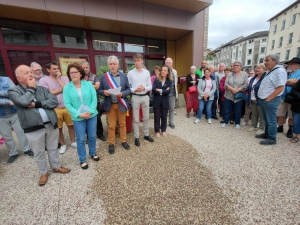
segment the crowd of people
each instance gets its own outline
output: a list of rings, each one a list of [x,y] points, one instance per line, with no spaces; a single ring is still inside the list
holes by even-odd
[[[143,65],[144,61],[142,54],[134,54],[133,58],[135,67],[126,75],[119,71],[120,63],[116,56],[109,56],[107,62],[109,70],[100,77],[92,73],[88,62],[68,64],[67,76],[62,76],[58,65],[55,61],[45,64],[49,75],[44,75],[41,66],[33,61],[30,66],[21,65],[16,68],[15,74],[19,83],[17,87],[8,77],[0,76],[0,134],[4,139],[9,153],[8,164],[13,162],[19,157],[12,133],[12,129],[15,131],[24,154],[34,158],[40,174],[39,186],[46,185],[48,178],[48,161],[53,172],[65,174],[71,170],[60,165],[59,154],[64,154],[67,148],[63,132],[63,123],[66,124],[71,142],[70,146],[77,149],[79,164],[82,169],[88,169],[88,164],[86,158],[86,143],[92,160],[99,161],[96,146],[96,138],[106,141],[100,116],[105,112],[108,120],[107,134],[109,154],[115,154],[116,127],[119,127],[121,144],[124,149],[130,149],[126,136],[126,116],[130,107],[132,108],[134,137],[135,146],[140,147],[140,136],[139,127],[141,110],[143,115],[143,131],[144,139],[150,142],[155,142],[149,132],[149,116],[150,98],[154,114],[154,129],[156,137],[167,136],[167,124],[170,128],[175,129],[174,113],[175,103],[178,97],[177,82],[177,72],[173,67],[173,62],[171,58],[166,58],[165,65],[153,67],[152,75]],[[298,143],[300,136],[300,58],[294,58],[286,63],[287,69],[278,65],[278,56],[271,54],[266,57],[264,64],[259,64],[248,73],[242,71],[243,65],[240,61],[233,62],[232,67],[227,68],[221,63],[218,69],[208,66],[206,61],[202,61],[200,69],[192,65],[186,79],[186,117],[190,119],[192,110],[195,117],[195,124],[200,122],[204,113],[209,125],[213,119],[218,120],[218,114],[222,117],[221,124],[222,128],[234,123],[236,130],[252,121],[248,131],[252,132],[256,131],[256,138],[264,139],[259,144],[266,145],[276,144],[276,138],[277,132],[283,132],[283,125],[288,117],[288,128],[287,135],[292,143]],[[104,106],[100,107],[100,96],[104,97]],[[128,101],[128,96],[131,96],[131,107]]]

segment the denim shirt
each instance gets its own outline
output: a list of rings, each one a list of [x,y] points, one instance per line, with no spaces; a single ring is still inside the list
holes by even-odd
[[[10,105],[10,100],[8,97],[7,90],[15,86],[13,82],[12,82],[10,78],[2,76],[0,76],[0,117],[3,117],[11,115],[16,113],[17,111],[15,107]]]

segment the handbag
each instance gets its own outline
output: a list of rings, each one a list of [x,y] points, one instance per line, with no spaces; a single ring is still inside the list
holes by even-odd
[[[294,98],[292,94],[291,93],[287,93],[285,97],[284,102],[289,104],[293,104],[295,99]]]
[[[245,95],[245,91],[240,91],[242,92],[239,92],[235,94],[234,93],[234,97],[233,95],[234,99],[244,99]],[[233,82],[233,88],[234,86],[234,78],[235,74],[232,74]]]
[[[197,87],[193,85],[192,87],[191,85],[188,89],[188,90],[190,93],[194,93],[197,92]]]

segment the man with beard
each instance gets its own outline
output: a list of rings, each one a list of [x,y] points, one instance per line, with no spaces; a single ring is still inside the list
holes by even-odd
[[[65,153],[66,149],[63,132],[62,130],[63,126],[63,122],[65,122],[68,128],[71,141],[71,146],[77,148],[77,145],[75,141],[75,133],[72,120],[70,115],[68,111],[65,107],[63,99],[63,89],[66,84],[69,83],[69,79],[66,77],[62,76],[57,63],[55,62],[50,62],[46,64],[47,71],[49,72],[49,76],[43,77],[45,78],[40,79],[40,86],[42,86],[48,89],[51,93],[57,97],[58,102],[58,106],[54,109],[56,113],[58,119],[58,123],[57,123],[59,130],[59,142],[61,145],[60,150],[60,154],[61,154]]]
[[[39,84],[39,80],[44,77],[47,76],[43,74],[42,67],[40,66],[41,65],[35,62],[32,62],[30,65],[31,70],[34,76],[35,80],[38,86]]]
[[[201,68],[197,69],[195,73],[200,77],[200,80],[204,74],[203,71],[207,66],[207,61],[205,60],[204,59],[201,63]]]

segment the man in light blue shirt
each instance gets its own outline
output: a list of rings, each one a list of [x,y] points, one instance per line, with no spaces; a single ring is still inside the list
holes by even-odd
[[[265,133],[260,135],[256,135],[256,139],[257,138],[267,139],[260,142],[261,145],[271,145],[276,144],[277,126],[277,121],[276,112],[281,100],[281,96],[284,90],[287,78],[287,74],[285,70],[281,66],[277,65],[279,60],[277,54],[269,54],[265,59],[264,63],[268,71],[265,77],[262,81],[260,87],[258,91],[259,102],[261,107],[264,121],[265,125]]]
[[[299,70],[300,64],[300,58],[293,58],[293,59],[287,62],[286,61],[288,73],[288,77],[284,91],[281,97],[281,102],[279,105],[277,110],[278,132],[283,132],[283,126],[284,122],[286,119],[286,114],[288,111],[288,122],[289,128],[287,132],[287,137],[289,138],[293,138],[293,120],[291,108],[291,104],[285,103],[284,100],[286,96],[286,94],[291,92],[292,88],[300,78],[300,68]]]

